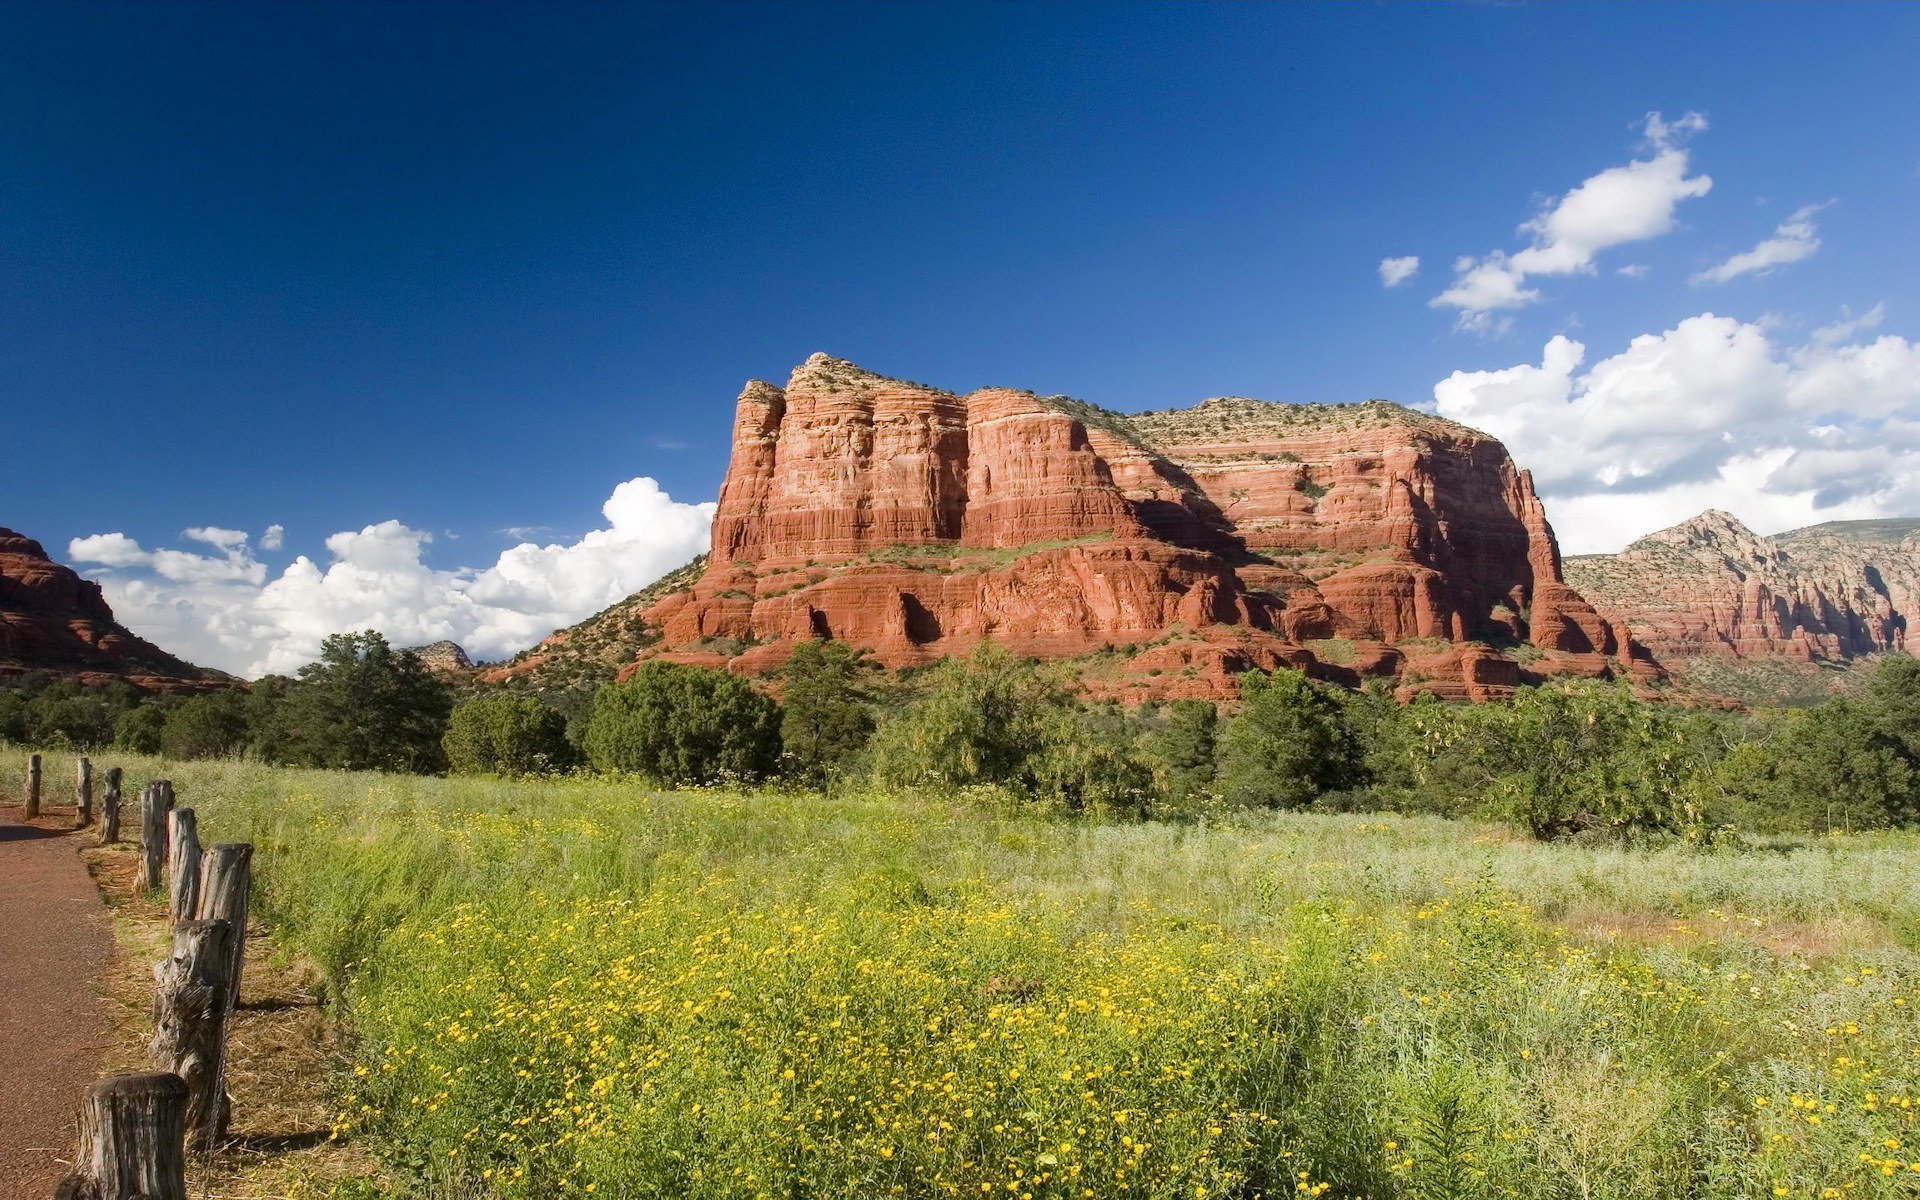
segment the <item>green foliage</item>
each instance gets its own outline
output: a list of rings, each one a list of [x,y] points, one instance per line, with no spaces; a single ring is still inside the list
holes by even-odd
[[[1835,698],[1815,708],[1792,712],[1783,731],[1767,745],[1770,752],[1749,781],[1750,793],[1776,826],[1820,831],[1861,829],[1913,824],[1920,816],[1920,757],[1911,752],[1903,735],[1908,700],[1874,689],[1864,701]]]
[[[1218,725],[1217,709],[1212,701],[1194,699],[1182,699],[1171,702],[1165,724],[1153,740],[1153,749],[1165,775],[1161,788],[1164,799],[1177,806],[1183,806],[1196,797],[1211,790],[1215,781]]]
[[[140,693],[130,685],[118,682],[91,686],[39,672],[11,681],[11,686],[0,692],[0,738],[54,748],[97,749],[112,745],[119,716],[139,703]]]
[[[1302,808],[1326,792],[1351,788],[1362,780],[1360,746],[1343,719],[1340,701],[1297,671],[1283,669],[1270,674],[1253,670],[1240,676],[1242,707],[1219,738],[1219,788],[1228,803],[1245,807]]]
[[[114,747],[142,754],[155,755],[161,753],[163,732],[167,722],[167,705],[155,697],[121,713],[115,724]]]
[[[246,747],[250,735],[245,695],[237,690],[225,689],[217,692],[190,697],[166,713],[161,730],[161,752],[171,759],[217,758],[235,755]]]
[[[587,755],[597,770],[636,773],[671,784],[704,784],[727,780],[755,780],[773,773],[780,752],[780,707],[744,680],[727,672],[670,663],[646,662],[625,682],[606,685],[597,691],[584,738]]]
[[[470,698],[453,708],[442,744],[451,770],[458,773],[521,776],[567,770],[573,766],[577,755],[567,736],[567,717],[533,697],[501,693]]]
[[[784,767],[800,780],[817,786],[840,773],[865,747],[875,725],[861,679],[875,669],[863,650],[841,641],[808,640],[797,645],[783,672],[785,686],[780,731]]]
[[[303,667],[273,711],[273,728],[260,739],[270,757],[295,765],[415,773],[437,773],[446,767],[441,743],[452,702],[447,691],[411,651],[395,651],[378,632],[330,635],[323,641],[320,660]]]
[[[1152,771],[1134,749],[1131,729],[1108,720],[1103,734],[1099,719],[1076,703],[1058,669],[1013,659],[999,647],[984,643],[967,662],[945,659],[930,672],[924,694],[880,724],[870,755],[876,780],[893,786],[997,786],[1023,798],[1053,800],[1073,810],[1139,808],[1152,797]]]

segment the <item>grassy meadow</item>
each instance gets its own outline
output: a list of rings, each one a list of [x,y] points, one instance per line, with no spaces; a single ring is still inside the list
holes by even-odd
[[[1437,1197],[1884,1196],[1920,1194],[1920,835],[1887,833],[1703,850],[1533,843],[1495,827],[1426,818],[1260,813],[1196,823],[1070,821],[968,795],[666,791],[599,778],[528,782],[426,778],[128,759],[128,786],[165,774],[200,817],[203,841],[255,840],[258,915],[326,971],[356,1036],[355,1060],[336,1080],[339,1134],[372,1142],[409,1195],[432,1197]]]

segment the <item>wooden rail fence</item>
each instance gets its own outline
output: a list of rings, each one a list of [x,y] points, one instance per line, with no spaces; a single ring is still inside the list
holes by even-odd
[[[220,843],[202,850],[194,810],[178,807],[172,782],[152,779],[139,790],[140,888],[149,893],[164,889],[174,937],[169,957],[155,966],[154,1035],[148,1051],[156,1071],[105,1078],[89,1087],[80,1108],[80,1145],[73,1172],[56,1187],[55,1200],[188,1200],[184,1171],[188,1153],[210,1154],[225,1137],[234,1104],[226,1086],[226,1039],[230,1015],[239,1003],[251,885],[253,846],[249,843]],[[100,841],[110,845],[120,841],[122,768],[112,766],[103,773]],[[77,759],[74,801],[76,828],[85,828],[93,819],[93,765],[84,757]],[[41,808],[42,757],[34,753],[27,763],[26,814],[37,818]]]

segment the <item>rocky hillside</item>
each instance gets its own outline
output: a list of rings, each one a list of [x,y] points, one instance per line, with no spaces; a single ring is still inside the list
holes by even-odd
[[[500,672],[604,669],[638,642],[658,637],[643,653],[757,673],[777,667],[800,639],[831,636],[865,645],[892,668],[927,663],[992,640],[1033,656],[1102,658],[1112,668],[1089,676],[1093,691],[1125,698],[1232,695],[1235,671],[1289,664],[1350,683],[1372,675],[1458,697],[1486,698],[1542,674],[1655,673],[1562,577],[1558,549],[1530,481],[1497,441],[1466,427],[1381,401],[1347,406],[1288,405],[1225,397],[1191,408],[1126,416],[1070,399],[996,388],[961,395],[873,374],[842,360],[815,354],[781,386],[753,381],[738,398],[732,456],[712,534],[712,551],[695,581],[575,627]]]
[[[553,633],[536,646],[502,664],[479,668],[478,682],[553,695],[588,690],[616,677],[622,669],[659,640],[658,629],[648,625],[641,614],[664,596],[687,589],[700,578],[706,563],[705,555],[668,574],[645,589],[568,628]]]
[[[94,684],[121,679],[152,690],[191,690],[228,680],[222,673],[193,666],[142,640],[117,623],[97,583],[83,579],[70,569],[49,559],[39,542],[0,527],[0,677],[46,670]]]
[[[1906,650],[1909,622],[1920,616],[1920,520],[1831,522],[1768,537],[1755,534],[1729,513],[1713,510],[1639,540],[1617,555],[1583,556],[1566,560],[1567,579],[1637,640],[1670,665],[1698,659],[1769,660],[1818,666],[1840,665],[1872,654]],[[1687,668],[1704,679],[1738,680],[1754,672],[1733,672],[1722,667]],[[1771,667],[1769,677],[1786,681],[1797,677]]]

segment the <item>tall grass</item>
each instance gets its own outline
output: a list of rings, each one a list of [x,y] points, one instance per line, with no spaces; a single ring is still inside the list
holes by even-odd
[[[1259,814],[1220,824],[1085,823],[1010,811],[964,797],[666,792],[605,780],[505,783],[276,770],[247,764],[132,762],[127,776],[170,775],[209,839],[257,842],[262,913],[334,978],[362,1041],[356,1073],[341,1082],[341,1130],[377,1140],[418,1195],[777,1196],[1883,1196],[1920,1194],[1920,1166],[1909,1159],[1920,1056],[1920,837],[1891,834],[1712,852],[1543,845],[1440,819]]]

